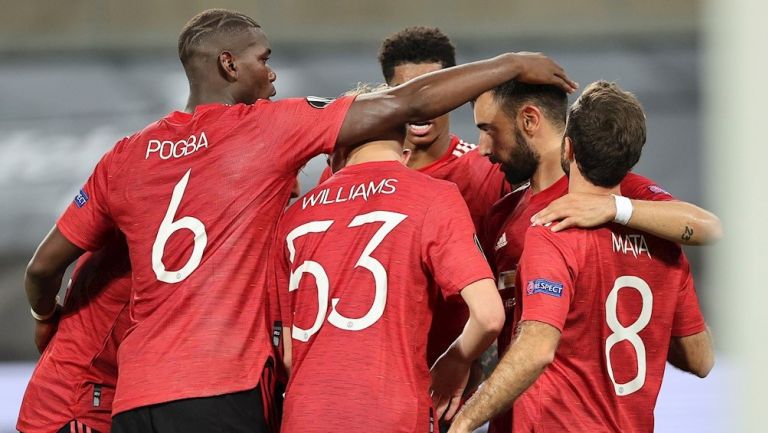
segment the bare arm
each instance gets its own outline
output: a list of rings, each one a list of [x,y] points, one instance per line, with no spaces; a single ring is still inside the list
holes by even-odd
[[[53,310],[55,306],[55,298],[60,289],[63,276],[68,266],[76,260],[84,251],[72,243],[58,231],[55,225],[39,246],[28,265],[25,274],[25,287],[28,300],[34,311],[40,314],[45,314]]]
[[[558,85],[568,92],[574,91],[577,85],[568,79],[563,69],[552,60],[540,54],[524,53],[507,53],[491,59],[470,63],[430,73],[388,90],[358,96],[347,113],[336,142],[337,148],[352,146],[369,141],[392,138],[394,131],[401,131],[405,123],[428,120],[446,113],[476,98],[481,94],[513,78],[529,83]]]
[[[57,307],[56,302],[56,296],[59,291],[64,274],[68,266],[78,258],[84,251],[73,244],[60,233],[58,229],[54,226],[39,246],[27,267],[24,281],[27,297],[30,305],[37,314],[44,315],[54,312]],[[57,328],[58,315],[54,315],[51,319],[43,321],[36,321],[35,336],[35,343],[40,353],[44,350]]]
[[[456,433],[471,432],[488,420],[510,407],[514,400],[528,388],[529,388],[553,360],[560,338],[560,330],[550,325],[535,321],[525,321],[520,324],[518,335],[512,346],[502,358],[494,372],[460,411],[449,432]]]
[[[495,339],[503,327],[505,315],[502,303],[495,285],[491,279],[484,279],[471,284],[466,287],[460,292],[469,309],[470,316],[462,333],[443,355],[436,361],[431,371],[432,379],[433,398],[437,412],[440,418],[445,411],[445,418],[450,420],[458,407],[469,377],[470,369],[474,360],[478,358]]]
[[[283,363],[287,373],[290,377],[292,365],[292,354],[291,327],[282,327],[283,331],[282,335],[283,341]]]
[[[722,228],[719,218],[710,212],[690,203],[679,201],[658,201],[632,200],[633,212],[628,227],[649,233],[670,241],[687,245],[702,245],[717,242],[722,236]],[[571,227],[591,228],[613,221],[616,214],[615,202],[613,196],[582,193],[570,193],[554,201],[547,207],[532,217],[532,222],[537,225],[543,225],[555,221],[560,221],[552,226],[552,231],[556,232]]]
[[[686,337],[672,337],[669,350],[668,358],[668,362],[674,366],[684,371],[689,372],[701,378],[706,377],[714,366],[714,349],[711,334],[708,328],[706,331]]]

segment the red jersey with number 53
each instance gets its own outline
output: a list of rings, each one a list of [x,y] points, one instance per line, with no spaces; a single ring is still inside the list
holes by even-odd
[[[610,224],[594,230],[572,229],[553,234],[547,227],[532,227],[527,233],[516,285],[517,298],[516,315],[523,321],[539,321],[558,328],[562,333],[554,361],[513,406],[513,432],[604,432],[649,433],[654,431],[653,412],[664,372],[671,337],[691,335],[705,331],[705,323],[700,310],[688,262],[679,245],[615,224]]]
[[[300,98],[277,101],[260,100],[251,105],[199,105],[193,114],[175,112],[121,141],[104,156],[79,194],[57,223],[60,230],[71,242],[87,250],[99,249],[107,232],[115,225],[126,235],[133,272],[132,315],[137,325],[128,333],[118,353],[119,377],[113,411],[118,413],[138,407],[186,398],[212,396],[255,388],[271,350],[266,320],[267,267],[276,223],[289,197],[298,170],[314,155],[331,151],[352,98],[342,98],[323,106]]]
[[[286,393],[282,432],[340,432],[364,430],[368,432],[430,432],[431,401],[428,391],[430,379],[426,358],[426,343],[434,306],[440,292],[446,297],[457,294],[469,284],[493,276],[475,240],[473,225],[466,205],[455,185],[420,174],[395,161],[364,163],[347,167],[297,201],[285,214],[279,233],[284,253],[277,264],[280,304],[284,325],[292,328],[292,370]]]

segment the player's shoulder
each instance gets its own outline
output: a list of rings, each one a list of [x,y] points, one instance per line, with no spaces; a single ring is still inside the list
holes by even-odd
[[[656,182],[654,180],[633,172],[629,172],[621,181],[620,186],[621,194],[631,198],[651,198],[662,199],[664,198],[673,199],[674,197]]]

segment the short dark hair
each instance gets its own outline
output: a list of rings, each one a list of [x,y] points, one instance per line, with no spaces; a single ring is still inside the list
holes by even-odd
[[[419,26],[404,29],[387,37],[382,43],[378,57],[384,78],[387,83],[391,82],[394,74],[394,68],[399,65],[407,63],[440,63],[444,69],[456,65],[455,47],[450,40],[439,28]]]
[[[495,101],[500,104],[505,113],[510,117],[516,116],[519,110],[523,105],[530,104],[536,105],[541,109],[545,116],[553,125],[562,131],[565,125],[568,105],[567,96],[566,92],[554,85],[529,84],[513,80],[510,80],[492,89],[492,95]]]
[[[604,81],[599,81],[589,85],[569,109],[565,134],[571,141],[575,160],[582,175],[594,185],[609,188],[618,185],[639,159],[646,139],[646,128],[645,117],[641,104],[633,94],[622,90],[618,85]]]
[[[178,41],[178,50],[179,58],[186,69],[189,60],[194,57],[198,48],[205,42],[215,37],[225,34],[233,34],[254,28],[260,28],[260,25],[253,19],[241,13],[224,9],[209,9],[199,13],[190,19],[181,30]]]

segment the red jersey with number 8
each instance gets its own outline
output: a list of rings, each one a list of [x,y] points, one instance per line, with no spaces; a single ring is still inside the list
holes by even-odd
[[[466,205],[455,185],[420,174],[395,161],[364,163],[347,167],[300,199],[287,212],[280,224],[279,236],[282,252],[277,264],[279,300],[284,326],[290,327],[292,338],[292,370],[286,393],[282,433],[311,431],[424,432],[430,431],[431,403],[429,392],[430,377],[426,359],[426,346],[434,305],[440,292],[446,297],[457,294],[470,283],[493,276],[476,242],[472,221]]]
[[[689,336],[704,331],[706,326],[700,310],[688,262],[679,245],[615,224],[592,230],[570,229],[553,234],[548,227],[532,227],[527,232],[516,284],[516,315],[521,322],[531,320],[546,323],[560,330],[562,334],[554,361],[525,393],[513,404],[513,432],[606,432],[649,433],[654,431],[653,412],[664,372],[671,337]]]
[[[131,312],[136,324],[128,333],[118,353],[119,376],[113,408],[114,414],[142,406],[187,398],[220,395],[254,388],[258,384],[265,362],[271,351],[266,315],[267,267],[276,223],[289,197],[298,170],[313,156],[332,151],[345,114],[354,98],[342,98],[323,106],[299,99],[232,105],[212,104],[198,106],[193,114],[175,112],[121,141],[104,156],[79,194],[57,223],[60,230],[71,242],[87,250],[98,249],[114,225],[126,235],[133,272]]]

